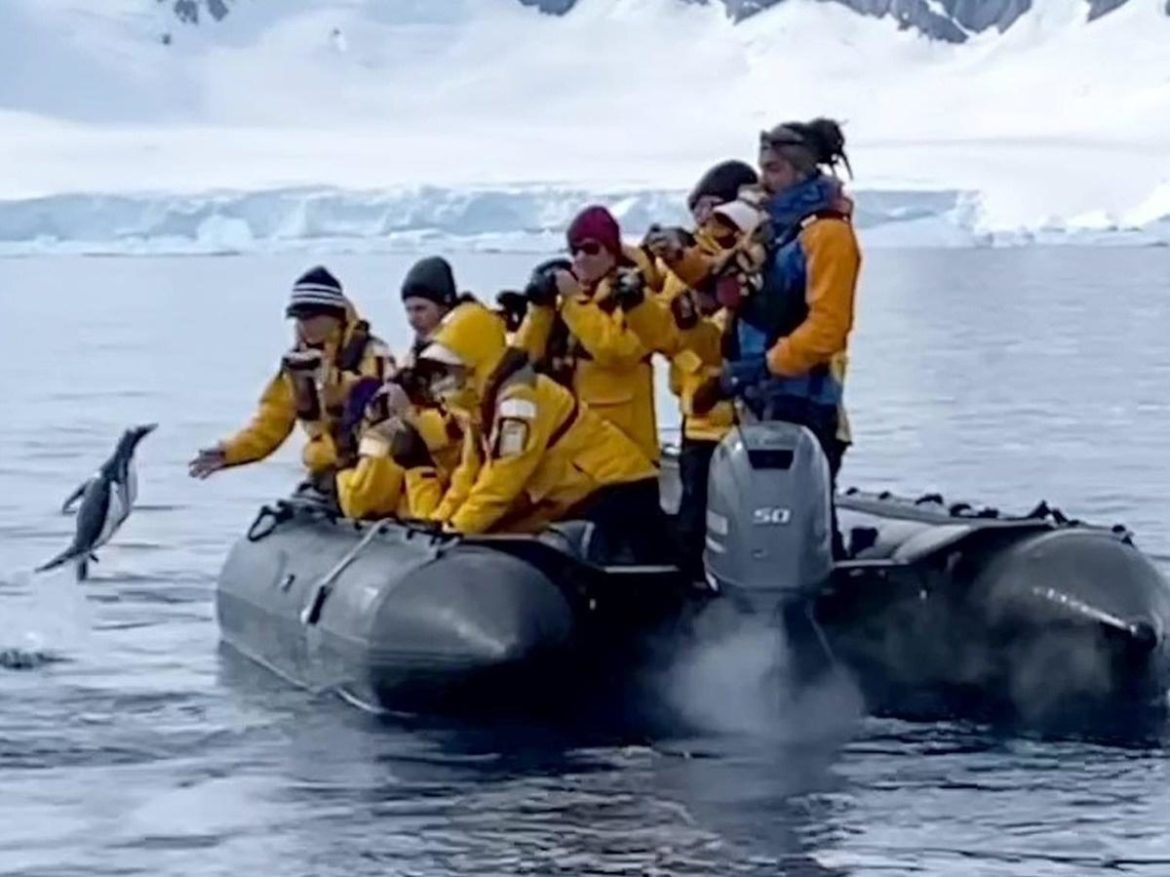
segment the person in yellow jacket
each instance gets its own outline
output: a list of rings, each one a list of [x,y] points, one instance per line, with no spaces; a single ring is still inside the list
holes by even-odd
[[[401,296],[408,323],[416,335],[402,367],[386,383],[362,387],[350,396],[355,410],[351,415],[360,436],[355,464],[337,473],[336,482],[338,502],[343,514],[354,519],[411,518],[404,468],[395,460],[395,452],[409,460],[425,459],[435,469],[435,489],[444,489],[461,458],[462,430],[454,417],[425,397],[412,364],[428,343],[444,317],[461,301],[451,264],[440,256],[431,256],[419,260],[407,271],[401,286]]]
[[[677,464],[681,490],[676,526],[680,550],[689,575],[702,578],[702,557],[705,539],[708,473],[715,448],[735,423],[735,409],[729,401],[721,401],[704,414],[693,411],[692,394],[708,379],[720,373],[726,314],[704,284],[695,289],[669,266],[677,260],[682,241],[700,249],[705,258],[716,261],[730,244],[724,219],[715,211],[736,199],[741,189],[759,183],[755,169],[743,162],[731,160],[715,165],[704,174],[687,198],[695,226],[693,234],[673,234],[682,230],[650,229],[643,246],[659,261],[659,273],[665,278],[660,293],[651,296],[635,286],[626,286],[618,297],[628,325],[648,347],[665,356],[670,364],[670,389],[679,397],[682,420],[682,440]]]
[[[263,392],[258,411],[249,425],[232,437],[199,452],[189,465],[190,475],[202,479],[223,469],[263,460],[280,448],[299,420],[309,439],[301,456],[312,482],[319,487],[331,483],[332,473],[346,465],[356,452],[356,436],[342,426],[349,394],[363,378],[381,382],[394,364],[388,348],[370,332],[369,324],[360,318],[338,281],[326,268],[318,266],[305,273],[294,285],[286,315],[296,321],[296,342]]]
[[[618,222],[606,208],[592,205],[579,213],[566,232],[573,263],[555,260],[537,268],[525,291],[529,301],[528,311],[512,343],[526,352],[534,363],[561,377],[580,400],[631,438],[646,457],[657,464],[660,453],[654,399],[652,352],[627,325],[614,296],[621,283],[657,283],[653,264],[637,249],[623,247]]]
[[[452,410],[464,413],[468,425],[463,461],[444,496],[431,491],[427,516],[456,531],[472,534],[501,531],[534,532],[555,521],[569,518],[593,521],[598,539],[614,553],[624,550],[637,560],[666,559],[664,518],[658,503],[657,470],[632,440],[551,378],[537,373],[522,350],[506,346],[503,320],[478,303],[465,303],[450,313],[418,361],[426,364],[432,394]],[[412,509],[422,513],[426,502],[413,490]],[[407,476],[414,479],[423,467],[411,466]]]
[[[406,476],[407,467],[426,466],[433,471],[436,490],[444,489],[461,459],[462,431],[454,417],[433,405],[414,405],[400,384],[392,380],[379,388],[365,404],[360,427],[356,461],[354,465],[337,473],[336,482],[338,505],[345,516],[354,519],[410,518],[416,516],[411,507]]]

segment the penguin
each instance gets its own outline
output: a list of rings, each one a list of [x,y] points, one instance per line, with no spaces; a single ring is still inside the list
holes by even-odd
[[[133,456],[139,442],[156,428],[157,424],[152,423],[127,429],[120,439],[113,453],[96,474],[79,486],[66,500],[62,506],[62,513],[66,513],[80,500],[74,541],[64,552],[36,569],[38,573],[53,569],[72,561],[76,563],[76,577],[79,582],[87,578],[89,561],[97,561],[95,551],[108,542],[129,515],[137,496],[137,478]]]

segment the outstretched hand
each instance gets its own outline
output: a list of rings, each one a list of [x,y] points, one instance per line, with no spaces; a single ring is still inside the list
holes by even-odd
[[[223,449],[219,446],[211,448],[201,449],[195,458],[189,462],[188,468],[190,477],[202,480],[227,467],[226,455]]]

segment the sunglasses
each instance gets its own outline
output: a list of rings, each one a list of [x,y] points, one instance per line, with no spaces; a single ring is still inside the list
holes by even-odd
[[[570,254],[575,257],[579,254],[583,254],[589,256],[595,256],[601,253],[603,249],[602,245],[596,241],[588,240],[570,246]]]

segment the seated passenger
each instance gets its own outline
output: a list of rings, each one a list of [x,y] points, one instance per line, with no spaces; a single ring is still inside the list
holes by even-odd
[[[403,280],[401,295],[408,322],[416,334],[406,364],[386,383],[363,387],[351,395],[351,420],[360,437],[355,465],[336,474],[337,497],[343,514],[354,519],[379,519],[389,517],[412,517],[404,471],[394,458],[391,450],[399,433],[409,428],[423,445],[422,450],[434,466],[437,490],[446,486],[461,457],[462,431],[455,419],[422,395],[410,365],[446,315],[460,301],[451,265],[442,257],[427,257],[413,264]]]
[[[342,427],[349,394],[364,377],[380,383],[394,364],[388,348],[370,332],[369,324],[360,318],[335,277],[323,267],[316,267],[297,279],[285,314],[296,321],[294,348],[284,355],[278,370],[263,392],[258,410],[250,424],[234,436],[213,447],[201,450],[189,466],[190,476],[203,479],[220,470],[265,459],[283,444],[299,420],[309,438],[301,457],[315,487],[330,493],[333,473],[349,464],[356,453],[356,436]]]
[[[615,556],[625,551],[632,560],[666,561],[664,519],[659,506],[656,468],[630,439],[549,377],[537,374],[522,351],[506,348],[503,320],[478,303],[465,303],[453,310],[420,356],[419,366],[427,371],[432,394],[467,419],[463,461],[444,496],[436,497],[425,514],[454,530],[473,534],[489,532],[537,532],[554,520],[575,519],[592,521],[597,527],[596,536]],[[426,467],[410,466],[411,475]]]
[[[455,419],[434,407],[413,404],[403,387],[393,379],[379,387],[371,387],[372,392],[354,392],[353,403],[361,408],[354,414],[359,438],[356,464],[337,473],[336,486],[339,507],[346,517],[356,519],[413,518],[404,465],[430,467],[438,489],[446,486],[461,457],[462,433]]]
[[[409,365],[427,343],[445,315],[458,304],[459,298],[451,264],[441,257],[434,256],[419,260],[408,270],[401,287],[401,295],[408,322],[415,335],[409,355],[404,364]]]

